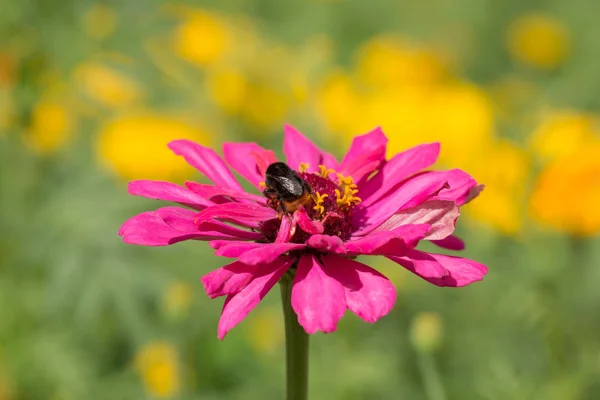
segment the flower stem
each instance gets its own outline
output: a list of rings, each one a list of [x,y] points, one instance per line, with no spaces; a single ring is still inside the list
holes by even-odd
[[[286,400],[306,400],[308,397],[308,373],[309,351],[309,336],[299,324],[297,316],[292,307],[291,302],[291,297],[293,278],[288,272],[280,281],[280,286],[283,309],[286,339]]]
[[[446,397],[443,385],[439,376],[432,354],[424,352],[419,352],[418,357],[418,365],[423,379],[427,400],[446,400]]]

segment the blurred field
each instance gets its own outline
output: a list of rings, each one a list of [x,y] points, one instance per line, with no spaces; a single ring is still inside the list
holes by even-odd
[[[390,316],[371,326],[347,314],[335,334],[312,336],[311,399],[541,399],[546,400],[597,399],[600,391],[600,175],[600,32],[597,21],[600,5],[592,0],[551,1],[431,0],[420,2],[318,0],[295,2],[268,0],[186,3],[116,0],[103,2],[34,0],[5,2],[0,8],[0,400],[141,399],[282,399],[284,387],[283,329],[277,290],[269,295],[222,343],[216,339],[221,300],[210,301],[204,294],[198,277],[225,263],[201,243],[182,243],[169,248],[142,248],[123,244],[116,232],[123,221],[138,212],[158,207],[156,202],[126,195],[126,180],[143,178],[169,180],[203,179],[164,146],[171,139],[186,137],[219,148],[222,141],[255,141],[280,153],[284,123],[288,121],[339,156],[351,138],[380,124],[390,139],[390,154],[421,142],[442,141],[442,155],[437,167],[462,167],[487,186],[480,198],[467,206],[457,229],[468,245],[463,255],[488,264],[490,272],[484,281],[462,289],[440,289],[383,260],[370,260],[396,283],[399,301]]]

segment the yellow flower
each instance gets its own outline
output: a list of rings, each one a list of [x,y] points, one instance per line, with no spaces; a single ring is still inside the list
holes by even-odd
[[[412,85],[429,85],[438,83],[444,78],[447,72],[447,67],[439,55],[428,49],[411,45],[406,41],[387,36],[378,36],[371,39],[360,48],[357,54],[357,64],[356,71],[359,81],[373,86],[387,88],[391,86]]]
[[[173,345],[167,342],[157,341],[145,344],[138,352],[135,359],[135,366],[142,379],[147,392],[155,397],[162,398],[167,398],[175,396],[180,392],[180,378],[179,365],[177,351]]]
[[[350,135],[357,132],[352,132],[353,126],[352,119],[347,116],[357,116],[356,111],[358,106],[359,98],[353,83],[349,75],[342,71],[336,71],[330,75],[318,91],[316,98],[319,111],[324,123],[329,131],[340,132]]]
[[[84,16],[85,30],[90,37],[97,39],[104,39],[110,36],[115,30],[117,23],[117,14],[114,9],[105,4],[96,3],[91,6]]]
[[[246,78],[240,71],[230,68],[222,68],[214,71],[207,76],[207,83],[209,95],[214,102],[224,110],[230,113],[236,113],[240,110],[246,96],[248,83]]]
[[[529,205],[533,218],[543,225],[567,233],[586,236],[596,234],[600,232],[600,181],[600,139],[596,139],[582,147],[572,154],[556,159],[542,170],[534,186]]]
[[[126,116],[116,119],[103,126],[98,135],[97,152],[99,159],[123,178],[127,180],[136,179],[176,180],[188,177],[194,170],[180,158],[174,155],[167,147],[167,143],[176,139],[189,139],[207,146],[211,145],[211,135],[207,132],[172,118],[156,115],[147,114]]]
[[[441,318],[437,313],[429,312],[422,312],[412,319],[410,330],[410,337],[411,343],[416,350],[425,353],[431,353],[436,351],[441,345],[443,337],[443,324]]]
[[[9,88],[5,88],[0,85],[0,135],[2,135],[6,129],[10,126],[14,114],[13,105],[12,92]]]
[[[74,72],[74,77],[76,82],[83,90],[87,96],[104,106],[111,108],[115,108],[129,106],[136,103],[142,96],[142,91],[137,82],[123,74],[103,63],[97,62],[87,62],[78,66]]]
[[[538,157],[542,162],[548,162],[552,160],[572,154],[588,144],[596,138],[600,137],[600,121],[596,116],[589,114],[565,111],[554,113],[545,118],[540,125],[530,137],[529,145],[534,155]]]
[[[242,117],[250,124],[259,128],[266,129],[277,127],[283,123],[290,106],[290,99],[287,93],[272,85],[267,82],[259,82],[255,84],[250,84],[248,90],[248,95],[245,100],[241,112]]]
[[[284,334],[280,311],[273,308],[265,307],[261,307],[255,311],[254,316],[250,320],[245,331],[245,335],[253,349],[259,353],[268,354],[272,354],[281,349],[283,344]]]
[[[74,126],[74,121],[70,109],[64,100],[42,99],[34,108],[32,114],[30,127],[24,139],[26,144],[34,151],[39,153],[46,154],[54,152],[60,149],[67,144],[73,134]]]
[[[175,48],[178,55],[184,59],[192,63],[202,67],[209,65],[221,59],[231,47],[233,43],[233,34],[232,29],[228,22],[222,16],[203,10],[194,10],[187,13],[185,20],[177,29],[175,36]]]
[[[391,156],[409,147],[425,142],[439,141],[443,145],[439,160],[443,165],[463,167],[468,159],[482,152],[493,138],[494,126],[494,114],[487,94],[475,85],[466,83],[451,83],[438,86],[430,89],[415,87],[408,88],[391,96],[379,95],[377,99],[364,106],[365,115],[372,115],[368,125],[375,126],[379,123],[390,138],[387,155]],[[375,111],[370,114],[369,110]]]
[[[169,285],[163,296],[163,306],[165,311],[169,316],[177,318],[185,314],[189,308],[193,300],[193,287],[186,282],[182,281],[180,282],[175,282]]]
[[[466,168],[479,182],[485,185],[485,189],[476,200],[465,206],[465,213],[471,218],[488,225],[505,234],[515,234],[520,231],[523,221],[523,205],[525,197],[526,183],[529,178],[531,167],[527,154],[524,150],[507,141],[499,141],[490,145],[488,149],[469,161]]]
[[[569,51],[570,43],[569,33],[564,25],[558,20],[550,16],[538,13],[522,15],[512,23],[509,29],[507,42],[509,51],[514,58],[523,63],[542,69],[554,69],[563,63]]]

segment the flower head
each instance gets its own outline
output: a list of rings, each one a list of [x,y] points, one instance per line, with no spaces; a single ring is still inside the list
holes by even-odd
[[[210,298],[227,296],[217,332],[221,339],[251,311],[274,285],[287,273],[294,274],[291,302],[299,322],[308,333],[333,332],[347,308],[367,322],[374,322],[389,312],[395,303],[396,293],[390,281],[377,271],[355,260],[358,255],[384,256],[437,286],[463,286],[482,279],[488,270],[484,265],[468,259],[416,250],[419,241],[428,240],[446,249],[460,250],[465,246],[460,239],[452,235],[460,207],[478,194],[482,186],[462,170],[423,171],[436,161],[439,151],[439,143],[419,145],[385,160],[387,139],[379,128],[354,139],[348,152],[341,162],[319,148],[291,126],[286,126],[284,150],[291,173],[279,181],[289,192],[284,193],[266,177],[267,169],[277,161],[274,153],[253,143],[226,143],[223,148],[224,160],[212,150],[187,140],[177,140],[170,143],[169,148],[213,181],[213,186],[186,181],[185,188],[168,182],[134,181],[129,186],[130,194],[180,203],[186,207],[164,207],[132,217],[121,227],[120,234],[127,243],[154,246],[163,246],[190,239],[209,241],[217,255],[237,259],[231,263],[208,274],[201,279]],[[245,192],[230,170],[227,164],[261,191],[265,196]]]

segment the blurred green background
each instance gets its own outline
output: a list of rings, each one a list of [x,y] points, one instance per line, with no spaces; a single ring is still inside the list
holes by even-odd
[[[289,122],[337,155],[342,155],[352,137],[380,125],[390,138],[390,155],[414,144],[437,140],[443,143],[439,168],[461,167],[487,186],[480,198],[465,207],[457,229],[468,245],[463,255],[488,264],[490,271],[484,281],[462,289],[440,289],[381,259],[364,259],[395,282],[399,299],[391,314],[372,326],[348,314],[334,334],[311,337],[311,399],[597,399],[600,388],[600,144],[598,117],[600,106],[600,31],[597,20],[600,6],[593,0],[523,2],[518,0],[326,1],[233,0],[204,2],[31,0],[3,2],[0,8],[0,400],[139,399],[255,399],[284,397],[283,328],[278,294],[275,290],[221,343],[216,334],[222,300],[209,301],[198,278],[226,263],[201,242],[183,243],[167,248],[145,248],[122,244],[116,231],[128,217],[161,204],[126,194],[126,182],[131,179],[203,179],[164,146],[171,139],[187,137],[218,149],[223,141],[255,141],[280,153],[284,122]]]

